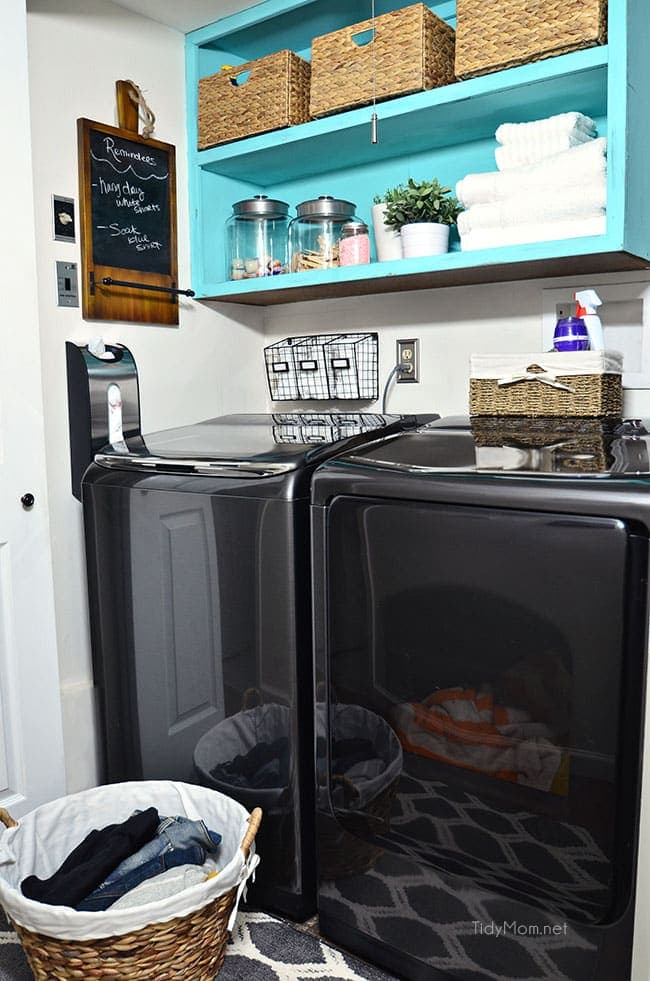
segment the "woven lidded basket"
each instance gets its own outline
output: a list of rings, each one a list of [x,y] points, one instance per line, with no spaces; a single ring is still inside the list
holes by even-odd
[[[275,53],[199,80],[198,109],[198,148],[203,149],[248,136],[302,123],[309,119],[309,96],[311,68],[308,62],[287,49]]]
[[[2,904],[17,933],[36,981],[61,981],[107,979],[126,981],[186,981],[213,981],[225,958],[230,916],[238,899],[238,884],[217,895],[220,872],[216,877],[165,900],[114,912],[83,913],[64,907],[54,907],[25,899],[20,892],[17,880],[12,889],[4,882]],[[103,794],[103,799],[125,787],[143,788],[143,783],[100,788],[45,805],[21,820],[21,827],[0,809],[0,825],[16,829],[16,834],[29,827],[28,836],[33,835],[32,826],[46,810],[61,819],[65,818],[64,806],[74,808],[80,800],[82,808],[91,793]],[[256,808],[250,815],[240,847],[246,862],[261,821],[262,811]],[[130,925],[135,920],[159,919],[129,932],[108,935],[102,924],[109,915]],[[60,934],[55,936],[27,927],[30,907],[46,926],[40,927]],[[179,900],[190,910],[183,915],[170,915],[170,902],[178,906]],[[189,788],[189,795],[200,793],[225,800],[222,795],[203,788]],[[94,820],[89,814],[87,830],[103,821],[101,811]],[[169,783],[173,794],[180,787],[181,799],[188,785]],[[34,841],[61,839],[61,833],[54,832],[50,838],[40,839],[37,827]],[[77,939],[84,932],[104,935],[88,939]],[[18,880],[29,870],[17,867]],[[233,800],[227,805],[246,814]],[[27,856],[33,848],[31,837],[26,849]],[[143,806],[143,798],[134,800],[134,806]],[[9,875],[10,863],[3,870],[3,876]],[[221,871],[230,879],[228,867]],[[153,788],[164,782],[149,782]],[[202,897],[204,892],[208,894],[207,902]],[[91,930],[81,924],[92,924]]]
[[[448,84],[454,81],[454,31],[447,23],[438,18],[423,2],[379,16],[374,21],[368,20],[314,39],[312,43],[312,75],[310,113],[315,117],[370,103],[373,99],[382,100]]]
[[[578,49],[607,43],[607,0],[457,0],[456,49],[455,73],[460,78],[467,78],[573,51]]]
[[[616,418],[622,414],[622,356],[616,352],[587,351],[566,353],[552,352],[539,354],[493,355],[473,356],[471,360],[469,401],[471,416],[574,417],[593,417]]]

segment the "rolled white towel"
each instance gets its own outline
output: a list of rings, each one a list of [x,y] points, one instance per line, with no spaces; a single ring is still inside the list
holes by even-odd
[[[461,236],[462,251],[468,251],[522,244],[606,234],[606,215],[587,218],[576,218],[566,221],[534,223],[503,228],[489,228],[476,230]]]
[[[532,139],[543,138],[560,135],[573,135],[579,131],[591,137],[596,134],[596,124],[593,119],[579,112],[571,111],[542,119],[523,123],[504,123],[497,128],[495,136],[498,143],[504,145],[516,142],[527,142]]]
[[[572,148],[543,161],[505,173],[496,171],[468,175],[456,184],[456,196],[466,209],[478,203],[488,203],[504,199],[518,193],[558,186],[564,188],[577,187],[606,176],[606,138],[602,137],[576,147]]]
[[[535,189],[525,193],[521,193],[497,202],[476,204],[458,216],[458,229],[462,235],[483,228],[503,228],[526,224],[565,220],[577,217],[593,217],[604,214],[606,209],[606,183],[604,177],[599,180],[572,188]]]
[[[495,157],[497,168],[501,171],[507,171],[524,166],[530,165],[577,146],[595,140],[592,136],[577,131],[571,135],[560,134],[536,137],[527,141],[513,143],[503,146],[498,146],[495,151]]]

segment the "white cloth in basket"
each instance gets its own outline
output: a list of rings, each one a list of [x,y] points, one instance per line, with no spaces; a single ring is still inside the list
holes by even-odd
[[[248,812],[238,803],[213,790],[198,786],[168,781],[144,781],[109,785],[85,791],[45,804],[21,818],[18,827],[0,831],[0,903],[10,917],[28,930],[61,939],[90,940],[130,933],[154,923],[163,923],[195,911],[233,888],[239,890],[229,925],[230,930],[245,883],[260,862],[253,845],[247,862],[240,847],[247,830]],[[222,834],[222,842],[216,861],[218,875],[168,898],[130,909],[95,912],[80,912],[66,907],[52,906],[27,899],[20,890],[20,882],[30,873],[47,878],[58,869],[68,855],[92,829],[126,820],[134,809],[155,806],[163,815],[182,815],[194,820],[203,819],[208,827]]]

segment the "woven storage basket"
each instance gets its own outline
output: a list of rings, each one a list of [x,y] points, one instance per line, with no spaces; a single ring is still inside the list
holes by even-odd
[[[523,450],[525,454],[532,450],[531,460],[522,462],[522,469],[536,469],[535,451],[544,451],[543,468],[550,466],[554,473],[600,473],[609,469],[613,460],[610,446],[616,437],[612,423],[594,418],[587,419],[579,418],[561,420],[556,417],[527,419],[512,417],[475,417],[472,421],[472,435],[479,454],[483,448],[508,447]]]
[[[312,43],[312,78],[310,108],[311,115],[317,117],[369,103],[375,98],[381,100],[448,84],[454,81],[454,30],[420,3],[376,17],[374,38],[365,44],[362,35],[373,30],[373,20],[368,20],[314,39]]]
[[[301,123],[309,120],[309,95],[311,66],[288,49],[278,52],[199,80],[198,109],[198,148],[202,149],[249,136]]]
[[[97,939],[83,940],[60,939],[30,930],[6,913],[17,933],[36,981],[61,981],[107,979],[128,981],[212,981],[223,964],[228,937],[228,921],[237,897],[237,886],[187,915],[149,925],[129,933]],[[240,846],[247,858],[261,822],[262,812],[256,808],[249,817],[248,828]],[[0,821],[8,828],[17,826],[9,814],[0,808]],[[102,913],[93,913],[93,917],[101,917]]]
[[[471,362],[469,402],[471,416],[574,417],[595,417],[618,418],[622,412],[622,356],[615,352],[586,352],[472,356]]]
[[[468,78],[587,47],[607,43],[607,0],[503,0],[457,0],[456,50],[455,71],[458,78]]]

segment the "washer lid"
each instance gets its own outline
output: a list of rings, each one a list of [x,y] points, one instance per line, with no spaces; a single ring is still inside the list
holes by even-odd
[[[429,423],[413,432],[383,438],[370,446],[347,453],[343,461],[421,474],[453,473],[567,477],[613,477],[623,475],[650,475],[650,423],[639,420],[556,419],[479,418],[451,417]]]
[[[254,477],[271,476],[314,465],[332,455],[366,441],[370,434],[400,431],[408,425],[417,425],[418,419],[412,416],[385,416],[377,414],[348,413],[280,414],[238,414],[211,419],[189,426],[157,432],[138,440],[107,447],[95,457],[95,462],[101,465],[119,469],[169,470],[217,474],[237,474]]]

